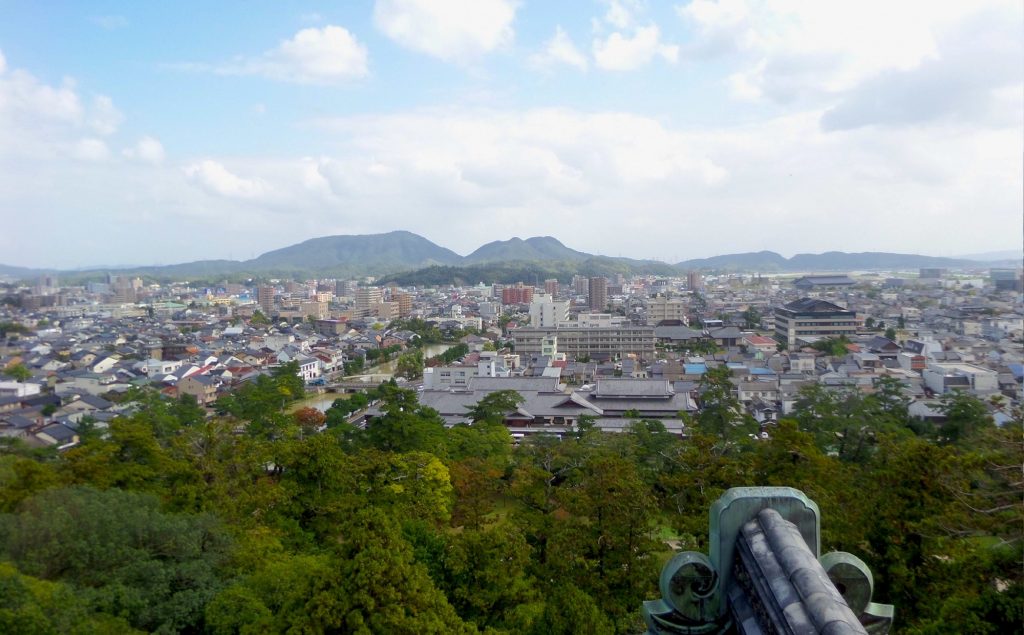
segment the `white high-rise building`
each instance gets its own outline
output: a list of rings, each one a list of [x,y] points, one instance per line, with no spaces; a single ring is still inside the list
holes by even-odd
[[[554,327],[568,320],[569,312],[569,301],[555,301],[552,296],[547,294],[535,294],[530,305],[530,320],[531,326],[541,328]]]

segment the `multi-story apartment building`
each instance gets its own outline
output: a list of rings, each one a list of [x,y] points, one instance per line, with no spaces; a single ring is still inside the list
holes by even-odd
[[[600,328],[584,328],[568,326],[553,328],[520,328],[512,331],[517,353],[539,355],[544,351],[546,338],[553,336],[557,337],[557,350],[573,358],[586,356],[593,360],[604,360],[623,357],[631,354],[643,359],[653,359],[655,347],[654,326],[624,326]]]
[[[365,317],[376,314],[377,310],[376,306],[382,302],[382,292],[380,288],[371,286],[365,286],[356,288],[355,297],[355,315],[358,317]]]
[[[589,280],[589,306],[592,311],[604,311],[608,306],[607,289],[608,284],[606,278],[602,277],[591,277]]]
[[[372,314],[376,316],[381,321],[386,323],[396,319],[400,316],[400,307],[398,302],[388,301],[380,302],[371,307]]]
[[[399,292],[393,295],[394,300],[398,303],[398,311],[399,317],[405,318],[411,315],[412,311],[413,297],[411,293]]]
[[[857,323],[855,312],[846,309],[830,302],[811,298],[804,298],[775,308],[775,329],[776,339],[791,346],[801,339],[810,340],[826,337],[852,336],[856,333]]]
[[[695,291],[703,289],[704,284],[703,281],[703,276],[698,272],[692,271],[687,273],[687,286],[690,291]]]
[[[503,288],[501,292],[502,303],[505,305],[518,304],[527,304],[532,302],[533,296],[533,288],[522,283],[517,283],[516,285]]]
[[[257,302],[262,313],[269,318],[273,314],[275,289],[271,286],[262,285],[257,288]]]
[[[589,288],[589,281],[587,277],[578,274],[574,275],[572,280],[573,292],[577,295],[587,295]]]
[[[684,324],[688,324],[688,303],[684,298],[660,296],[646,300],[647,317],[646,318],[647,324],[656,325],[665,321],[678,321]]]

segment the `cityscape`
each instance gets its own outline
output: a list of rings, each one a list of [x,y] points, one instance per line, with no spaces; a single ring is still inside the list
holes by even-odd
[[[369,0],[353,3],[223,4],[186,1],[180,5],[61,3],[0,5],[0,379],[0,633],[382,633],[703,635],[1016,633],[1024,631],[1024,124],[1023,7],[1003,0],[887,3],[602,0],[548,4],[527,0]]]

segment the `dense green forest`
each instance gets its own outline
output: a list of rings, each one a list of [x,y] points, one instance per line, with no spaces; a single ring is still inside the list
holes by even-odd
[[[665,540],[678,539],[683,549],[706,550],[708,508],[729,486],[784,485],[800,488],[821,507],[824,551],[845,550],[861,556],[874,571],[876,600],[896,604],[897,633],[1021,633],[1024,594],[1022,582],[1022,448],[1020,423],[997,429],[977,400],[956,394],[944,403],[947,422],[936,428],[911,421],[897,389],[884,381],[872,396],[807,390],[795,418],[781,421],[767,441],[749,438],[750,420],[740,416],[721,376],[705,380],[702,413],[689,421],[690,438],[669,435],[658,421],[637,420],[626,434],[605,434],[584,425],[572,438],[533,437],[514,447],[500,417],[519,399],[514,392],[493,393],[469,411],[474,424],[445,429],[437,413],[418,404],[414,392],[386,384],[357,399],[360,406],[377,399],[383,412],[362,430],[348,424],[343,399],[325,415],[307,408],[285,415],[285,405],[302,396],[302,384],[285,368],[222,399],[213,418],[187,399],[170,401],[142,391],[131,396],[140,409],[113,422],[105,433],[85,425],[82,444],[59,455],[5,442],[0,462],[0,633],[276,633],[642,633],[638,609],[644,599],[656,598],[659,568],[672,553]]]

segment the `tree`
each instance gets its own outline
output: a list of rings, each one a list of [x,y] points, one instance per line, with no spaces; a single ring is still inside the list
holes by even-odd
[[[840,357],[846,355],[849,351],[847,347],[851,342],[844,334],[834,338],[827,338],[813,342],[810,346],[814,349],[835,357]]]
[[[513,390],[501,390],[489,393],[473,406],[468,408],[467,416],[474,422],[488,421],[494,423],[501,423],[505,415],[517,409],[525,400],[519,393]]]
[[[423,374],[424,362],[422,351],[417,349],[404,354],[399,357],[396,366],[396,375],[409,379],[413,379],[419,377]]]
[[[271,376],[279,392],[284,399],[282,404],[288,401],[300,399],[305,396],[305,386],[303,381],[299,374],[300,371],[298,361],[290,361],[271,370]]]
[[[746,327],[749,329],[757,328],[759,325],[762,317],[759,310],[755,307],[751,306],[746,309],[741,315]]]
[[[107,614],[124,616],[133,627],[149,631],[176,632],[202,629],[205,605],[221,587],[220,567],[226,562],[229,540],[213,517],[169,514],[160,511],[158,498],[150,495],[113,489],[100,491],[82,486],[46,491],[26,501],[8,527],[4,554],[26,574],[69,584],[90,605]]]
[[[890,340],[895,341],[897,337],[896,329],[890,327],[885,330],[884,335],[885,338]]]
[[[524,629],[522,607],[537,599],[532,580],[526,571],[530,561],[530,549],[521,532],[506,522],[487,529],[468,529],[449,538],[444,552],[441,587],[460,616],[482,629],[500,629],[521,633]]]
[[[573,486],[561,490],[558,497],[572,518],[558,525],[550,547],[554,555],[548,562],[558,575],[590,593],[605,610],[621,619],[635,614],[636,607],[653,585],[656,575],[651,557],[656,544],[647,536],[655,505],[633,462],[614,456],[597,456],[576,474]]]
[[[381,408],[382,414],[373,418],[367,423],[363,438],[368,445],[384,451],[397,452],[424,451],[442,455],[445,442],[444,422],[435,410],[423,406],[419,406],[415,391],[384,385]]]
[[[984,404],[974,396],[959,390],[942,395],[938,410],[944,414],[945,420],[939,427],[940,442],[950,444],[957,444],[970,440],[982,430],[993,425],[992,418]]]
[[[875,320],[873,317],[869,316],[865,319],[865,326],[868,330],[872,330],[874,328],[875,324]]]
[[[727,366],[709,367],[701,377],[698,388],[700,396],[701,408],[697,418],[697,425],[701,431],[718,437],[728,445],[745,438],[754,431],[753,421],[742,411],[742,407],[733,393],[733,385],[730,380],[731,372]]]
[[[32,372],[23,364],[19,362],[19,363],[12,364],[5,368],[3,372],[4,375],[10,377],[16,381],[23,383],[32,377]]]
[[[426,634],[473,633],[474,629],[462,622],[443,594],[435,587],[423,565],[415,562],[412,549],[388,514],[371,507],[357,512],[340,527],[340,540],[334,548],[316,555],[287,556],[270,561],[263,568],[221,593],[207,608],[207,617],[214,633],[249,633],[272,632],[312,633],[339,632],[367,635],[373,633]]]
[[[317,409],[309,407],[304,407],[295,411],[292,415],[296,423],[305,433],[310,434],[319,430],[326,423],[326,416]]]
[[[22,574],[10,563],[0,563],[0,616],[0,632],[11,633],[66,633],[74,635],[92,635],[142,634],[132,627],[122,618],[94,611],[68,584],[47,581]]]
[[[544,594],[546,601],[543,613],[533,626],[530,635],[574,635],[578,633],[586,633],[596,635],[610,635],[615,632],[614,626],[592,597],[571,583],[554,584]]]
[[[270,320],[260,310],[255,310],[250,320],[250,324],[257,326],[265,326],[270,324]]]

